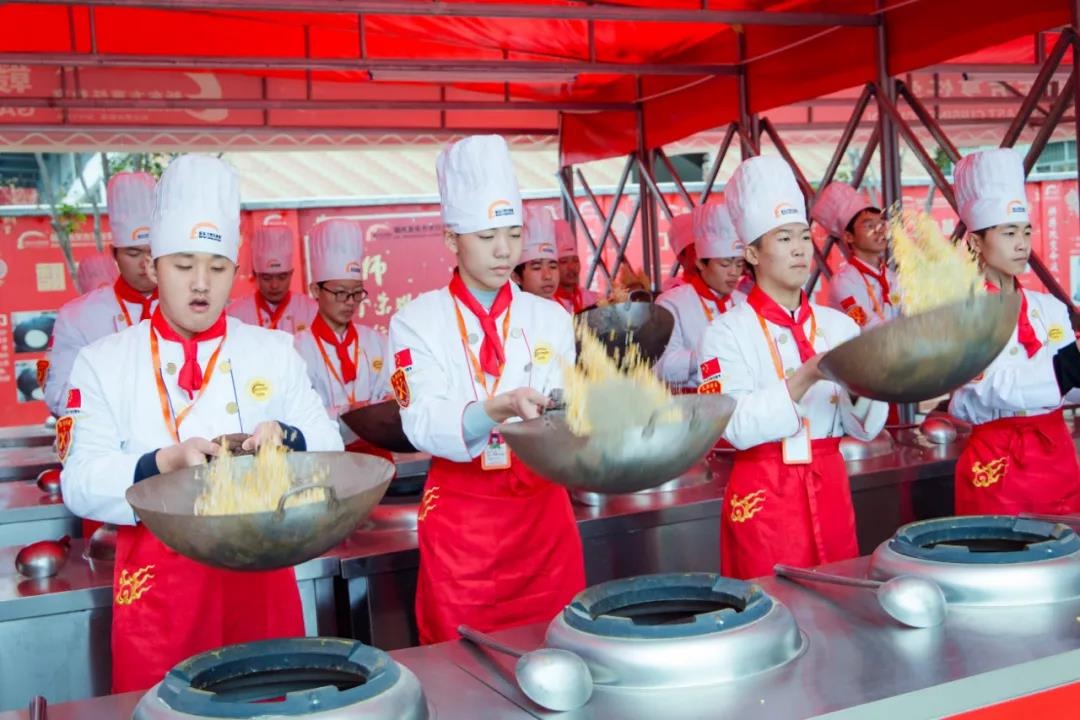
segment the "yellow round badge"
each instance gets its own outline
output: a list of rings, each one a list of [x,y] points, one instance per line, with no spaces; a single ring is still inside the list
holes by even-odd
[[[380,372],[384,365],[384,362],[382,358],[375,358],[372,362],[372,367],[375,372]]]
[[[1064,328],[1060,325],[1052,325],[1048,331],[1048,337],[1051,342],[1059,342],[1065,338],[1066,336]]]
[[[554,354],[552,346],[545,342],[541,342],[534,348],[533,355],[534,362],[541,365],[544,365],[551,361]]]
[[[256,401],[263,402],[269,399],[271,395],[271,386],[267,380],[260,378],[255,378],[249,383],[247,388],[249,396]]]

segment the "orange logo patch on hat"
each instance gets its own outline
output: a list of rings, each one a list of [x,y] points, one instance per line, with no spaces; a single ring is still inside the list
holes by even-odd
[[[391,376],[391,385],[398,403],[401,408],[408,408],[411,398],[407,378],[404,369],[399,367]]]
[[[349,261],[345,266],[345,272],[348,274],[353,274],[361,276],[363,275],[363,268],[361,263],[357,261]]]
[[[211,222],[205,221],[195,224],[192,228],[190,235],[190,240],[208,240],[214,242],[222,242],[222,235],[218,226]]]
[[[150,231],[149,226],[141,226],[134,229],[131,234],[131,240],[137,242],[144,244],[149,243]]]
[[[1007,204],[1006,211],[1009,214],[1026,214],[1027,212],[1026,204],[1019,200],[1014,199]]]
[[[495,219],[501,217],[513,216],[515,212],[513,205],[508,201],[504,199],[494,201],[489,207],[488,212],[489,219]]]
[[[282,261],[278,259],[270,259],[266,264],[268,269],[277,269],[282,267],[283,265]]]
[[[799,215],[799,210],[788,203],[778,203],[774,209],[774,214],[776,218],[783,218],[789,216],[795,216]]]

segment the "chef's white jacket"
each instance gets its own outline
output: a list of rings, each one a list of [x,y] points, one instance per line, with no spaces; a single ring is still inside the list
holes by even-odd
[[[63,416],[69,387],[69,379],[75,359],[81,349],[101,338],[115,333],[128,327],[127,319],[122,311],[113,286],[109,285],[94,290],[70,301],[60,308],[53,330],[52,348],[48,356],[49,366],[45,389],[45,401],[51,413],[57,417]],[[135,324],[139,322],[142,312],[141,305],[124,302],[128,315]],[[151,306],[151,312],[157,305],[156,299]]]
[[[1076,341],[1066,306],[1060,301],[1049,294],[1024,290],[1028,303],[1027,317],[1043,347],[1030,359],[1024,348],[1018,341],[1018,328],[1014,328],[1009,342],[984,372],[953,393],[948,411],[956,417],[975,425],[1006,417],[1044,414],[1056,409],[1064,403],[1054,373],[1053,358],[1058,350]],[[1070,401],[1080,400],[1080,389],[1066,394]]]
[[[715,300],[701,298],[692,284],[687,283],[676,287],[660,295],[656,303],[671,312],[675,322],[670,340],[654,369],[661,379],[679,389],[696,389],[701,381],[696,353],[710,319],[706,314],[706,307],[714,320],[722,314]],[[746,300],[746,295],[735,289],[731,294],[727,310]]]
[[[901,298],[896,274],[890,269],[886,268],[886,278],[889,285],[889,296],[884,295],[881,283],[875,277],[863,274],[859,269],[859,264],[873,272],[877,271],[854,256],[842,266],[829,281],[828,300],[830,306],[849,315],[858,322],[860,316],[866,321],[861,325],[863,329],[869,329],[900,316]],[[889,303],[884,302],[885,297],[889,298]]]
[[[116,524],[134,524],[135,517],[123,494],[133,483],[136,466],[142,454],[175,444],[163,415],[150,349],[151,322],[147,320],[82,349],[71,372],[71,386],[76,391],[65,414],[74,418],[70,447],[61,476],[63,501],[76,516]],[[198,357],[205,389],[179,428],[180,441],[195,437],[211,439],[227,433],[252,433],[262,421],[280,421],[298,429],[304,436],[308,451],[342,451],[343,444],[334,422],[328,418],[287,333],[262,329],[231,318],[227,322],[226,337],[212,374],[207,366],[219,340],[199,342]],[[189,395],[176,384],[184,358],[181,344],[159,339],[161,373],[174,417],[190,404]]]
[[[316,301],[307,295],[293,292],[289,297],[288,304],[279,321],[276,329],[296,335],[302,332],[308,328],[318,312],[318,305]],[[256,301],[256,292],[236,300],[229,305],[226,311],[230,316],[235,317],[246,323],[267,328],[270,328],[270,316],[259,310]],[[276,306],[270,306],[272,311],[276,310]]]
[[[463,413],[469,403],[488,399],[483,384],[476,379],[465,343],[478,360],[483,336],[478,319],[464,306],[460,307],[466,330],[466,339],[462,339],[454,310],[455,301],[447,288],[423,294],[393,316],[390,325],[390,351],[395,363],[395,373],[407,383],[408,401],[401,411],[404,432],[418,450],[456,462],[467,462],[481,454],[487,442],[484,436],[467,447],[463,434]],[[558,303],[524,292],[512,284],[513,298],[509,310],[510,322],[504,344],[506,362],[496,391],[494,377],[485,374],[488,390],[496,394],[522,387],[530,387],[548,396],[553,389],[563,389],[563,363],[574,364],[575,352],[572,318]],[[505,313],[495,319],[501,337]]]
[[[803,419],[809,420],[811,440],[849,435],[861,440],[873,439],[883,429],[888,413],[887,403],[860,398],[853,404],[846,390],[833,382],[822,380],[813,384],[798,404],[792,401],[786,381],[802,363],[793,336],[789,330],[766,321],[767,339],[754,309],[744,302],[717,318],[706,330],[697,354],[702,360],[702,382],[717,380],[723,393],[734,397],[738,404],[723,436],[736,448],[745,449],[794,436],[800,431]],[[816,320],[816,332],[811,340],[817,353],[824,352],[859,334],[859,328],[851,318],[833,309],[812,304],[813,322],[809,317],[802,328],[809,339],[812,325]],[[769,344],[774,344],[781,362],[783,378],[778,377]]]

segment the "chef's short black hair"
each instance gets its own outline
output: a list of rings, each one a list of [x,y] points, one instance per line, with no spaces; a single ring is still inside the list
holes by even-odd
[[[527,264],[523,262],[518,265],[513,269],[513,273],[517,275],[519,278],[523,278],[523,272]]]
[[[882,211],[878,208],[871,206],[861,210],[853,216],[845,228],[846,232],[854,234],[855,225],[859,218],[865,213],[875,213],[880,215]]]

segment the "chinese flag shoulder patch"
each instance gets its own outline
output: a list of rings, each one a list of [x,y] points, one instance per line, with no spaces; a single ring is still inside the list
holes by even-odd
[[[77,388],[71,388],[68,392],[66,407],[68,411],[81,409],[81,391]]]
[[[404,349],[397,351],[394,355],[395,368],[407,368],[412,366],[411,349],[405,347]]]
[[[700,364],[700,370],[703,379],[707,380],[721,374],[721,366],[718,358],[713,358]]]
[[[399,367],[395,370],[390,379],[391,384],[396,400],[401,408],[407,408],[411,400],[410,390],[404,368]]]

